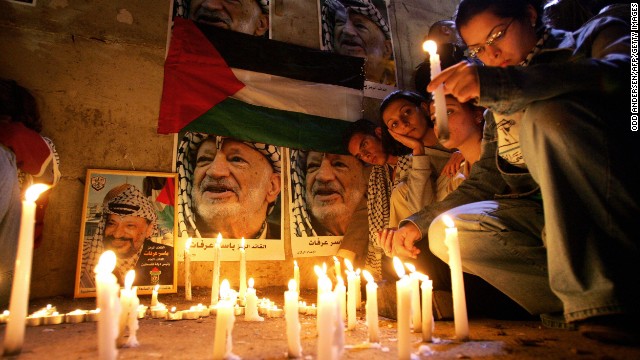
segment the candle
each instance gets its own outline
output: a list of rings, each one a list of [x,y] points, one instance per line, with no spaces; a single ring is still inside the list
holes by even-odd
[[[434,325],[432,309],[432,288],[433,290],[432,282],[427,275],[423,275],[421,279],[422,283],[421,285],[422,297],[422,337],[423,341],[428,342],[432,342],[432,334]]]
[[[229,299],[229,294],[230,286],[228,280],[224,279],[221,284],[220,289],[221,300],[217,304],[217,311],[213,355],[213,359],[221,359],[236,358],[232,353],[232,331],[235,320],[233,305]]]
[[[336,346],[335,342],[336,334],[336,322],[337,310],[335,294],[331,291],[323,291],[320,295],[317,311],[317,328],[318,332],[317,349],[317,359],[322,360],[338,359],[339,357],[336,353]]]
[[[254,284],[254,279],[249,277],[248,284],[248,288],[246,294],[245,320],[246,321],[264,321],[263,317],[259,316],[258,309],[258,299],[256,295],[256,290],[253,288]]]
[[[334,266],[335,274],[336,278],[343,276],[342,275],[341,268],[341,264],[339,260],[336,256],[333,256],[334,262]]]
[[[294,279],[296,283],[296,289],[298,289],[298,294],[299,294],[301,289],[300,284],[300,270],[296,260],[294,260]]]
[[[151,307],[151,314],[152,318],[157,319],[165,319],[167,316],[168,311],[166,305],[159,303],[159,304],[153,307]]]
[[[132,309],[131,304],[133,299],[132,294],[132,289],[131,289],[135,276],[135,270],[129,270],[126,274],[124,283],[125,283],[124,288],[120,290],[120,306],[121,310],[119,322],[119,329],[118,346],[122,346],[125,341],[125,330],[127,329],[129,322],[129,316],[131,311],[137,311],[137,309]]]
[[[288,289],[290,290],[284,292],[285,307],[284,309],[285,313],[286,329],[288,348],[288,356],[291,358],[297,358],[301,357],[302,353],[300,338],[301,325],[299,321],[298,312],[298,298],[297,285],[295,279],[291,279],[288,284]]]
[[[220,273],[221,248],[222,235],[219,233],[215,244],[214,251],[214,266],[212,284],[211,305],[216,305],[219,300]]]
[[[87,314],[86,319],[89,322],[95,322],[99,320],[100,309],[98,308],[94,309],[96,310],[89,310]]]
[[[136,347],[140,345],[137,339],[137,331],[139,327],[138,321],[139,313],[139,309],[140,301],[137,295],[138,288],[136,285],[131,291],[131,300],[129,304],[129,314],[128,323],[129,337],[123,347]],[[133,270],[130,271],[133,272]]]
[[[379,336],[378,311],[377,298],[377,289],[378,287],[374,280],[373,276],[366,270],[364,270],[363,275],[367,281],[366,288],[366,303],[365,307],[366,311],[366,318],[368,329],[368,338],[370,343],[380,343]]]
[[[23,345],[28,307],[33,250],[34,246],[34,232],[36,205],[35,202],[42,192],[47,190],[49,186],[42,184],[35,184],[28,188],[25,194],[25,199],[22,203],[22,209],[17,251],[9,307],[10,315],[5,333],[4,344],[4,355],[15,355],[20,353]]]
[[[422,320],[421,312],[420,289],[420,280],[421,274],[417,272],[415,266],[409,263],[404,263],[405,266],[410,272],[409,276],[411,285],[411,321],[413,332],[421,332],[421,318]]]
[[[200,310],[193,306],[188,309],[181,311],[182,315],[182,319],[189,320],[196,320],[200,318]]]
[[[69,312],[65,314],[65,322],[68,323],[74,323],[72,324],[84,322],[86,317],[86,311],[80,310],[81,309],[76,309],[76,310]]]
[[[335,289],[337,299],[339,306],[339,313],[342,319],[346,319],[347,303],[346,305],[347,298],[346,300],[347,292],[346,287],[342,276],[337,277],[337,283]]]
[[[153,307],[157,306],[159,304],[158,299],[159,284],[156,284],[156,285],[152,291],[152,297],[150,306]]]
[[[247,288],[246,269],[246,260],[245,245],[245,241],[244,236],[241,241],[240,254],[240,277],[239,298],[244,301],[246,293]]]
[[[114,360],[117,356],[116,340],[118,335],[118,323],[121,311],[118,296],[119,285],[115,276],[112,272],[115,268],[116,262],[116,256],[113,251],[108,250],[101,255],[98,263],[95,269],[96,274],[97,294],[97,307],[100,308],[97,333],[98,333],[98,345],[99,359],[104,360]]]
[[[356,303],[357,299],[356,288],[356,274],[353,270],[353,267],[351,263],[348,259],[344,259],[345,267],[346,265],[347,281],[347,329],[350,330],[354,329],[356,324],[356,310],[357,308]]]
[[[185,293],[185,300],[191,301],[192,299],[191,275],[190,254],[190,249],[192,241],[191,236],[185,241],[184,262],[184,271]]]
[[[314,302],[311,306],[307,306],[307,310],[306,315],[317,315],[317,308],[315,303]]]
[[[167,319],[173,321],[182,320],[182,313],[181,311],[177,311],[176,306],[172,307],[168,313]]]
[[[361,305],[361,271],[358,267],[355,272],[356,277],[355,280],[356,300],[356,309],[360,309]]]
[[[433,93],[433,97],[435,112],[436,123],[438,127],[438,131],[439,139],[441,142],[449,139],[449,133],[447,113],[446,104],[443,86],[441,83]],[[428,40],[423,43],[423,50],[429,53],[430,65],[430,74],[431,80],[441,72],[440,56],[437,53],[437,44],[432,40]]]
[[[400,279],[396,282],[397,302],[397,322],[398,354],[398,360],[411,359],[410,327],[411,291],[411,286],[409,277],[405,275],[404,266],[398,257],[394,257],[393,260],[394,267]]]
[[[59,314],[57,311],[50,315],[44,316],[43,321],[45,325],[53,325],[62,324],[64,321],[65,315],[63,314]]]
[[[2,314],[0,314],[0,324],[6,323],[8,319],[10,312],[9,310],[4,310]]]
[[[463,276],[457,229],[454,225],[453,221],[448,215],[444,215],[442,219],[447,227],[445,230],[445,244],[448,248],[449,258],[449,263],[451,274],[454,313],[454,319],[456,338],[460,340],[467,340],[469,336],[469,332]]]

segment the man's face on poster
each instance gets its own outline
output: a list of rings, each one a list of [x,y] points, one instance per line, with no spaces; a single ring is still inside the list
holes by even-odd
[[[361,200],[366,189],[366,180],[364,176],[362,163],[354,157],[349,155],[326,154],[312,151],[307,155],[306,170],[306,182],[305,186],[307,205],[312,216],[330,232],[335,235],[343,235],[354,211]]]
[[[104,231],[104,245],[106,249],[114,251],[118,258],[129,258],[138,252],[142,246],[145,239],[151,236],[153,232],[153,225],[146,219],[142,217],[132,216],[122,216],[114,214],[108,214]]]
[[[367,59],[367,67],[378,67],[382,65],[391,58],[392,52],[391,41],[386,39],[384,33],[377,24],[365,16],[352,11],[347,8],[343,8],[336,11],[335,16],[334,39],[334,46],[335,52],[344,55],[359,57]]]
[[[232,220],[247,218],[249,223],[263,224],[266,218],[269,204],[275,201],[280,191],[280,174],[274,172],[272,165],[262,153],[242,142],[231,139],[224,139],[220,150],[216,150],[216,142],[212,137],[202,142],[197,152],[193,183],[192,197],[197,215],[212,229],[223,229]],[[246,231],[252,229],[237,229],[237,231]]]
[[[198,22],[234,31],[258,36],[262,36],[268,31],[269,25],[269,19],[268,14],[263,14],[257,0],[192,0],[190,5],[189,16],[190,19]]]

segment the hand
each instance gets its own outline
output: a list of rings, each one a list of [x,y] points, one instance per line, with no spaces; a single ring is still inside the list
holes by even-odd
[[[407,147],[413,150],[413,155],[424,155],[424,147],[422,141],[418,139],[408,136],[397,133],[389,129],[389,134],[397,141]]]
[[[427,91],[432,92],[442,83],[445,94],[450,94],[456,98],[459,102],[463,103],[480,97],[480,84],[476,65],[469,62],[463,61],[444,70],[439,74],[433,78],[427,87]]]
[[[395,256],[413,258],[415,259],[420,252],[418,248],[414,246],[415,242],[419,241],[421,237],[421,233],[415,224],[409,222],[397,229],[391,228],[383,229],[380,234],[380,242],[385,252],[389,256]]]
[[[451,156],[447,163],[442,170],[441,174],[449,177],[453,177],[459,170],[463,161],[465,160],[463,155],[458,151],[454,151]]]

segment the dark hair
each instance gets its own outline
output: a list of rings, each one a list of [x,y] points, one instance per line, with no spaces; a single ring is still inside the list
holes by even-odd
[[[21,122],[27,127],[39,133],[42,129],[42,125],[36,101],[32,94],[25,88],[17,84],[15,80],[0,79],[0,115],[7,115],[11,117],[11,121],[16,122]]]
[[[536,28],[541,26],[543,22],[542,18],[544,0],[461,0],[454,15],[456,27],[459,31],[460,27],[465,25],[475,16],[485,11],[490,11],[499,18],[513,18],[522,20],[527,18],[528,14],[527,9],[530,4],[538,14],[536,21]]]
[[[357,134],[360,134],[376,136],[376,131],[377,125],[373,122],[367,119],[361,119],[349,124],[343,135],[343,145],[349,154],[348,149],[349,143],[352,137]]]
[[[421,103],[428,103],[428,100],[418,92],[406,90],[397,90],[392,92],[383,99],[380,105],[379,110],[381,121],[381,139],[383,147],[387,153],[396,156],[405,155],[411,153],[412,150],[395,140],[389,133],[388,127],[387,127],[382,118],[382,114],[392,102],[398,99],[404,99],[414,104],[421,110]],[[427,123],[427,126],[432,128],[434,125],[427,113],[425,119]]]

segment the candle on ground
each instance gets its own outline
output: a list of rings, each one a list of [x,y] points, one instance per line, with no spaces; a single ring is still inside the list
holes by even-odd
[[[337,283],[334,290],[336,294],[337,299],[339,306],[339,313],[342,319],[346,318],[346,311],[347,304],[346,306],[347,298],[346,300],[347,292],[346,287],[342,276],[337,277]]]
[[[421,279],[422,283],[421,285],[422,297],[422,337],[423,341],[428,342],[432,342],[432,335],[434,324],[432,308],[432,288],[433,290],[432,282],[427,275],[423,275]]]
[[[355,277],[356,301],[356,309],[360,309],[362,301],[361,290],[361,269],[357,268],[355,272],[356,278]]]
[[[259,315],[258,310],[258,299],[256,294],[256,290],[254,288],[254,279],[249,277],[248,284],[248,288],[246,294],[245,320],[246,321],[264,321],[264,318]]]
[[[323,291],[320,294],[317,310],[317,329],[318,333],[317,348],[317,359],[322,360],[338,359],[335,339],[336,341],[336,322],[337,310],[335,293],[331,291]],[[331,281],[327,278],[325,279],[329,281]]]
[[[411,286],[411,320],[412,328],[414,333],[422,331],[421,319],[421,312],[420,289],[420,280],[421,274],[417,272],[415,266],[409,263],[405,263],[405,267],[409,270],[410,274],[409,274]]]
[[[138,288],[136,285],[131,291],[131,297],[129,315],[128,324],[129,336],[123,347],[136,347],[140,345],[137,339],[137,331],[139,327],[138,321],[139,313],[139,309],[140,301],[137,295]]]
[[[436,123],[438,127],[438,137],[441,142],[449,139],[449,133],[447,113],[446,104],[443,86],[441,83],[433,93]],[[428,40],[423,43],[423,50],[429,53],[430,67],[430,74],[431,80],[441,72],[440,56],[437,53],[437,45],[433,40]]]
[[[342,276],[341,265],[340,260],[335,256],[333,256],[334,262],[334,267],[336,279],[337,278]]]
[[[445,244],[448,248],[449,259],[449,263],[451,274],[454,314],[455,333],[458,340],[467,340],[469,336],[469,332],[466,303],[460,252],[457,229],[453,221],[448,215],[444,215],[442,219],[447,227],[445,230]]]
[[[380,343],[379,336],[378,309],[377,300],[377,289],[378,287],[372,275],[366,270],[364,270],[363,275],[367,281],[366,288],[366,303],[365,307],[366,311],[366,318],[368,329],[368,339],[370,343]]]
[[[345,258],[344,261],[346,269],[347,279],[347,329],[350,330],[355,328],[356,322],[356,311],[357,307],[356,303],[357,299],[356,286],[356,274],[350,261]]]
[[[239,250],[240,252],[240,280],[239,293],[238,295],[242,302],[245,300],[246,290],[247,290],[246,267],[246,260],[245,245],[245,241],[244,236],[241,241],[241,246]]]
[[[132,285],[135,278],[135,270],[130,270],[126,273],[124,284],[125,282],[124,288],[120,290],[120,306],[121,310],[119,322],[119,335],[117,345],[122,346],[126,343],[125,336],[125,330],[129,327],[130,321],[130,313],[135,313],[136,319],[137,321],[137,304],[135,309],[132,306],[133,298]]]
[[[115,268],[116,262],[116,256],[113,251],[108,250],[101,255],[98,263],[95,269],[96,274],[97,294],[97,306],[100,310],[98,320],[98,351],[100,360],[114,360],[117,356],[116,340],[118,335],[118,323],[121,311],[118,296],[119,285],[115,276],[112,272]]]
[[[152,295],[151,302],[150,306],[153,307],[157,306],[159,304],[158,299],[159,284],[156,284],[156,285],[152,291]]]
[[[235,319],[233,305],[230,300],[229,297],[230,286],[228,280],[224,279],[220,286],[220,291],[221,299],[217,305],[217,311],[213,355],[213,359],[218,360],[236,357],[232,354],[232,332]]]
[[[296,282],[296,289],[298,289],[298,295],[301,288],[300,287],[300,270],[296,260],[294,260],[294,279]]]
[[[411,359],[410,326],[411,292],[411,286],[409,277],[405,273],[404,266],[398,257],[394,257],[393,260],[394,267],[397,274],[400,279],[396,282],[397,302],[397,333],[398,359],[403,360]]]
[[[184,271],[185,293],[185,300],[192,301],[192,289],[191,280],[190,249],[192,241],[191,236],[185,241],[184,262]]]
[[[35,202],[42,192],[46,191],[50,186],[42,184],[35,184],[28,188],[25,194],[25,199],[22,203],[22,209],[17,251],[10,300],[9,312],[10,316],[7,322],[4,341],[4,355],[15,355],[20,353],[23,345],[28,307],[33,250],[34,246],[34,233],[36,206]]]
[[[220,274],[221,247],[222,238],[221,233],[219,233],[215,244],[214,251],[214,266],[212,284],[211,305],[217,305],[219,298]]]

